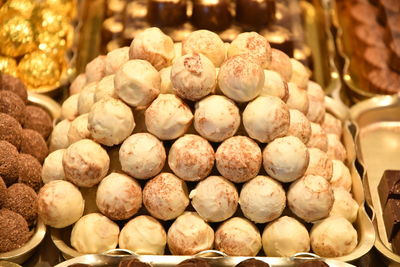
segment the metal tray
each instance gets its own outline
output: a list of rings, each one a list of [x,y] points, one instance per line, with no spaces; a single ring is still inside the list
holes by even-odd
[[[399,151],[400,143],[400,95],[394,95],[392,96],[381,96],[372,98],[359,103],[351,108],[351,118],[356,126],[356,141],[358,158],[364,169],[363,177],[365,184],[367,203],[373,208],[374,214],[373,222],[377,235],[375,246],[386,258],[392,262],[400,263],[400,256],[392,252],[391,245],[387,239],[377,187],[385,169],[400,169],[400,163]]]

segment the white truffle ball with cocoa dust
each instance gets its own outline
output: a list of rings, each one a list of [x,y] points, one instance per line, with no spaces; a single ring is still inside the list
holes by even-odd
[[[207,140],[197,135],[188,134],[181,137],[174,142],[169,151],[168,162],[170,168],[178,177],[186,181],[197,181],[202,179],[209,175],[214,165],[215,156],[214,155],[214,150]]]
[[[114,98],[118,98],[117,94],[116,93],[114,82],[115,75],[114,74],[106,76],[99,81],[95,89],[94,96],[94,101],[95,103],[99,101],[104,98],[110,97]]]
[[[306,145],[311,136],[311,126],[310,122],[305,115],[301,112],[295,109],[291,109],[289,110],[290,114],[290,122],[289,129],[287,135],[291,135],[296,137],[300,139]]]
[[[75,119],[79,114],[78,107],[79,94],[75,94],[70,96],[63,102],[63,103],[61,107],[61,117],[64,119],[71,121]]]
[[[267,95],[279,97],[282,101],[286,102],[289,96],[288,85],[282,78],[280,74],[274,71],[268,70],[264,70],[264,74],[265,78],[264,81],[264,85],[261,91],[260,95],[263,96],[267,96]]]
[[[164,166],[166,158],[166,153],[163,145],[161,141],[151,134],[147,133],[136,133],[126,139],[121,146],[119,152],[119,158],[123,171],[138,179],[147,179],[155,176],[161,171]]]
[[[160,94],[152,103],[145,112],[145,123],[148,131],[156,136],[162,140],[170,140],[175,139],[181,136],[186,132],[190,125],[193,119],[193,115],[189,107],[178,97],[172,94]]]
[[[263,164],[264,168],[269,175],[281,182],[285,183],[294,181],[304,175],[305,172],[309,163],[309,153],[307,147],[297,137],[291,136],[285,136],[287,137],[277,138],[266,146],[263,152]]]
[[[55,180],[44,185],[40,190],[38,196],[38,216],[45,224],[55,228],[64,228],[78,221],[83,215],[85,202],[84,201],[81,193],[78,188],[68,181],[60,180]]]
[[[71,123],[72,122],[67,119],[65,119],[56,124],[56,125],[53,129],[51,136],[50,134],[50,139],[49,150],[51,151],[55,151],[55,150],[67,148],[69,146],[68,133]]]
[[[256,176],[256,177],[244,184],[240,193],[239,203],[242,211],[247,218],[256,223],[265,223],[273,220],[279,217],[282,213],[286,205],[286,197],[285,192],[280,183],[269,177],[265,176]]]
[[[127,46],[119,48],[118,48],[111,51],[107,53],[107,55],[105,59],[105,75],[111,75],[116,73],[121,66],[129,60],[129,49],[131,49]]]
[[[309,140],[307,143],[307,147],[312,148],[317,148],[323,151],[323,152],[327,152],[328,150],[328,140],[327,136],[325,132],[320,125],[315,123],[311,122],[311,135]]]
[[[188,190],[185,182],[174,175],[170,173],[161,173],[147,183],[143,190],[143,204],[152,216],[158,219],[166,221],[176,218],[184,212],[189,203]]]
[[[136,253],[140,255],[164,255],[165,247],[167,243],[167,236],[165,231],[162,225],[157,220],[150,216],[141,215],[130,220],[122,229],[120,233],[119,240],[119,248],[123,249],[127,249]]]
[[[292,74],[290,80],[290,82],[295,83],[299,88],[303,90],[307,88],[310,75],[309,72],[303,64],[299,61],[293,58],[289,58],[292,66]]]
[[[289,130],[290,120],[290,114],[287,106],[280,98],[273,96],[261,96],[248,103],[243,113],[243,124],[247,132],[250,137],[264,143],[270,142],[276,138],[285,136]]]
[[[333,217],[334,216],[341,216],[347,219],[350,223],[354,223],[356,221],[358,212],[359,206],[356,200],[353,199],[352,195],[348,191],[343,188],[335,188],[333,189],[334,195],[334,203],[330,213],[329,216]]]
[[[89,114],[85,113],[85,114],[80,115],[71,122],[68,133],[67,134],[69,145],[70,145],[80,140],[85,139],[91,139],[91,134],[88,128],[88,122]]]
[[[158,28],[153,27],[147,29],[136,35],[132,42],[130,46],[129,55],[130,59],[138,59],[145,60],[149,62],[158,70],[170,66],[175,56],[175,53],[173,41],[170,37],[166,35]]]
[[[268,224],[265,228],[262,235],[262,239],[263,247],[265,254],[269,257],[289,257],[297,253],[304,252],[308,252],[310,249],[310,239],[308,231],[304,225],[294,218],[286,216],[284,216]]]
[[[84,73],[82,73],[78,75],[71,84],[69,88],[69,94],[71,95],[75,94],[79,94],[81,92],[87,81],[86,74]]]
[[[185,212],[177,218],[170,227],[168,231],[167,237],[167,241],[169,249],[173,255],[194,255],[202,251],[212,249],[214,241],[214,231],[197,213],[193,212]]]
[[[104,55],[99,55],[91,61],[86,65],[85,72],[87,79],[87,83],[96,82],[100,81],[106,74],[105,73],[105,62],[106,56]]]
[[[161,80],[160,75],[156,69],[147,61],[138,59],[134,60],[130,60],[122,65],[115,75],[114,80],[115,91],[119,98],[131,106],[136,107],[146,106],[152,102],[160,93]]]
[[[335,188],[342,188],[349,192],[351,191],[352,185],[352,177],[350,171],[346,165],[341,161],[337,160],[332,160],[333,171],[332,172],[332,177],[330,181],[332,187]]]
[[[289,82],[288,85],[288,89],[289,95],[287,100],[286,103],[290,109],[296,109],[303,113],[303,114],[307,114],[309,106],[307,91],[304,89],[299,88],[295,83]]]
[[[99,143],[108,146],[116,145],[122,143],[132,132],[136,125],[132,111],[125,103],[117,99],[108,97],[101,100],[93,105],[89,113],[88,122],[88,129],[90,132],[92,138]]]
[[[323,257],[338,257],[342,256],[347,255],[353,251],[356,247],[358,243],[358,236],[357,232],[353,226],[349,221],[342,217],[329,217],[322,221],[315,224],[311,230],[310,234],[311,244],[312,250],[317,254]]]
[[[43,183],[49,183],[50,181],[57,180],[65,180],[65,175],[62,162],[63,156],[65,149],[61,149],[51,152],[45,159],[42,167],[42,171],[41,174]]]
[[[332,177],[332,172],[333,168],[331,159],[329,159],[326,153],[317,148],[310,148],[308,149],[310,158],[309,163],[309,164],[305,173],[305,175],[318,175],[323,177],[328,181],[330,181]]]
[[[268,69],[276,72],[279,73],[285,82],[289,82],[292,75],[292,65],[289,57],[283,52],[277,49],[271,48],[271,62],[268,68]]]
[[[190,192],[191,203],[199,215],[205,220],[209,222],[218,222],[223,221],[231,217],[237,209],[238,201],[239,198],[237,190],[233,184],[221,176],[211,176],[198,183],[195,189]]]
[[[256,63],[253,59],[246,55],[238,55],[230,58],[221,65],[218,75],[218,82],[219,88],[223,93],[225,95],[235,101],[240,102],[246,102],[252,100],[260,94],[264,85],[264,72],[261,66]]]
[[[215,249],[216,249],[229,255],[230,256],[256,256],[260,250],[262,246],[262,242],[260,233],[256,226],[245,218],[235,217],[228,220],[221,225],[217,230],[215,234]]]
[[[101,214],[97,213],[92,213],[82,217],[75,224],[72,230],[71,235],[71,246],[75,248],[78,252],[86,254],[96,254],[108,251],[117,247],[118,241],[118,237],[120,232],[117,224]]]
[[[308,119],[312,122],[317,123],[319,124],[323,122],[325,115],[326,110],[325,107],[325,94],[323,90],[320,85],[312,81],[308,81],[307,94],[309,103],[309,107],[306,115]]]
[[[86,84],[82,91],[79,95],[78,102],[78,111],[80,115],[84,114],[89,112],[95,101],[94,100],[94,95],[98,82],[92,82],[87,84]]]
[[[342,122],[338,119],[336,118],[332,115],[328,113],[325,113],[324,119],[322,124],[321,125],[321,126],[325,131],[328,134],[332,134],[336,135],[339,139],[342,135]]]
[[[116,173],[111,173],[102,180],[98,187],[96,197],[96,204],[100,211],[109,218],[113,220],[124,220],[129,218],[136,214],[142,205],[142,191],[140,185],[132,178],[124,174]]]
[[[196,103],[195,107],[194,122],[194,126],[196,130],[200,135],[209,140],[215,142],[221,142],[228,138],[232,137],[236,132],[240,124],[240,119],[239,110],[233,101],[224,96],[216,95],[212,95],[203,99]]]
[[[64,153],[63,158],[63,165],[66,179],[81,187],[91,187],[99,183],[106,175],[108,171],[110,159],[107,153],[100,145],[89,139],[83,139],[69,146]]]
[[[171,80],[171,71],[172,67],[170,66],[165,68],[164,68],[159,71],[160,76],[161,80],[160,91],[161,94],[174,94],[174,92]]]
[[[171,79],[173,91],[182,98],[194,101],[201,99],[214,91],[217,83],[216,76],[216,71],[212,62],[204,55],[197,53],[190,53],[179,58],[173,63],[171,71]]]
[[[251,57],[263,68],[268,68],[271,62],[271,46],[265,38],[259,34],[255,32],[245,32],[239,34],[231,43],[228,49],[228,58],[238,55],[245,55]]]
[[[307,222],[313,222],[327,217],[329,214],[333,205],[334,199],[333,191],[328,181],[324,178],[320,176],[311,175],[307,175],[292,183],[287,193],[288,206],[293,213]]]
[[[339,138],[336,134],[332,134],[331,133],[327,134],[327,144],[328,142],[327,150],[327,154],[329,158],[333,160],[334,159],[342,161],[345,161],[347,157],[347,152],[344,146],[341,142]]]
[[[262,159],[261,149],[256,142],[249,138],[244,136],[234,136],[224,141],[218,148],[215,155],[217,168],[220,174],[230,181],[237,183],[245,182],[255,177],[258,173],[261,167]]]

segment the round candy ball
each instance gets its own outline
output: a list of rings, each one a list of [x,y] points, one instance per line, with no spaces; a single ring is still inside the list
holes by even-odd
[[[64,149],[68,147],[69,143],[68,134],[71,124],[70,120],[65,119],[61,121],[54,127],[54,128],[52,133],[50,137],[50,141],[49,148],[50,151],[54,151],[60,149]]]
[[[308,166],[305,175],[318,175],[323,177],[328,181],[330,181],[332,177],[332,160],[329,159],[326,153],[316,148],[310,148],[308,149],[310,158]]]
[[[6,141],[4,141],[0,140],[0,175],[3,179],[6,185],[9,186],[16,182],[18,179],[18,162],[19,155],[17,149],[11,144]]]
[[[10,91],[16,94],[22,99],[24,103],[28,103],[27,95],[27,91],[26,87],[22,81],[22,80],[13,76],[3,73],[4,74],[0,74],[0,90],[3,90]]]
[[[18,122],[22,124],[24,123],[25,105],[24,101],[16,94],[11,91],[5,90],[0,90],[0,113],[4,113],[10,115],[10,116],[15,118]]]
[[[311,136],[311,126],[310,122],[304,114],[299,111],[295,109],[291,109],[289,110],[290,114],[290,123],[287,135],[291,135],[296,137],[300,139],[304,144],[307,144]]]
[[[42,167],[40,163],[37,159],[30,155],[21,153],[18,158],[18,173],[19,177],[18,181],[25,184],[29,186],[37,192],[38,192],[42,184],[41,175],[42,171]]]
[[[70,96],[62,103],[61,110],[61,117],[64,119],[71,121],[75,119],[79,114],[78,107],[78,103],[80,94],[75,94]]]
[[[309,107],[306,115],[308,119],[312,122],[316,123],[320,123],[323,122],[325,115],[325,94],[321,86],[314,82],[310,81],[308,82],[307,93],[309,103]]]
[[[20,148],[20,152],[22,153],[29,154],[36,158],[42,164],[44,160],[48,154],[48,148],[46,143],[42,136],[37,132],[33,130],[29,129],[23,129],[22,132],[22,136]]]
[[[52,119],[48,113],[43,109],[39,107],[31,105],[27,105],[25,109],[24,120],[23,127],[27,129],[31,129],[36,131],[40,133],[44,139],[48,139],[47,138],[51,133],[53,129],[53,124]]]
[[[290,59],[283,51],[273,48],[271,48],[271,62],[268,68],[268,69],[276,72],[279,73],[285,82],[289,82],[292,75],[292,65]]]
[[[274,96],[279,97],[282,101],[286,102],[289,96],[288,85],[286,81],[284,81],[280,74],[274,71],[268,70],[264,70],[264,77],[265,75],[264,85],[262,90],[260,94],[262,96]]]
[[[31,236],[26,220],[19,214],[15,212],[2,208],[4,209],[0,209],[0,253],[7,252],[21,247],[28,241]]]
[[[8,142],[15,146],[18,150],[21,142],[22,128],[18,121],[13,117],[4,113],[0,113],[0,140],[3,140]]]
[[[311,121],[311,135],[309,140],[307,143],[307,147],[313,148],[311,147],[317,148],[323,151],[323,152],[327,152],[328,148],[328,141],[327,136],[325,132],[321,127],[319,124],[313,123]]]
[[[65,180],[65,175],[63,166],[62,161],[65,150],[66,149],[60,149],[54,151],[47,156],[43,164],[42,169],[41,175],[43,183],[49,183],[50,181],[57,180]]]
[[[332,177],[330,181],[332,187],[335,188],[342,188],[349,192],[351,191],[352,185],[352,176],[349,169],[342,161],[336,160],[332,160]]]
[[[297,60],[293,58],[290,59],[290,60],[292,67],[292,74],[290,79],[290,83],[291,82],[295,84],[300,88],[302,89],[306,89],[308,84],[310,74],[309,73],[309,72],[302,63]]]
[[[335,188],[333,189],[334,197],[334,203],[330,213],[329,216],[341,216],[345,218],[350,222],[353,223],[356,221],[359,207],[358,203],[353,198],[351,194],[343,188]]]
[[[89,139],[91,138],[91,134],[88,128],[88,123],[89,115],[90,114],[87,113],[80,115],[71,122],[67,135],[69,144],[70,145],[80,140],[85,139]]]
[[[94,103],[94,95],[98,82],[92,82],[87,84],[86,84],[82,91],[80,93],[78,99],[77,105],[78,109],[78,113],[81,115],[89,112]]]
[[[296,109],[303,113],[303,114],[307,114],[309,106],[307,91],[304,89],[299,88],[295,83],[289,82],[288,85],[289,96],[286,102],[290,109]]]
[[[99,81],[95,89],[94,96],[94,101],[95,103],[105,98],[109,97],[114,98],[118,98],[117,94],[116,93],[114,82],[115,74],[106,76]]]

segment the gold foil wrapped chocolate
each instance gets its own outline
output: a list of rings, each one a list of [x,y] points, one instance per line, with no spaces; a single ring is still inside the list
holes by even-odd
[[[39,33],[46,31],[52,33],[57,33],[61,37],[65,36],[67,29],[67,24],[65,20],[63,15],[54,10],[48,8],[44,8],[38,7],[34,12],[32,19],[36,32]]]
[[[65,52],[67,43],[65,39],[59,37],[57,33],[56,34],[45,31],[37,34],[36,41],[37,39],[39,51],[40,50],[56,57],[56,58],[60,57],[63,57]]]
[[[15,59],[7,57],[4,57],[0,56],[0,73],[3,73],[8,74],[13,76],[17,76],[17,64]]]
[[[32,0],[9,0],[4,3],[4,5],[1,5],[1,0],[0,1],[0,5],[1,7],[0,14],[6,14],[9,12],[14,11],[20,13],[18,14],[22,16],[27,19],[31,17],[33,9],[35,8],[35,2]]]

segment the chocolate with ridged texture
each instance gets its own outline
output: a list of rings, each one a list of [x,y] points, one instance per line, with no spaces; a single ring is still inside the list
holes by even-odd
[[[170,26],[178,26],[184,23],[187,19],[187,0],[149,0],[147,3],[147,19],[149,23],[159,26],[163,27]]]
[[[367,75],[368,83],[368,90],[375,93],[382,94],[394,94],[400,92],[400,74],[394,72],[389,69],[382,69],[380,70],[376,70],[372,71]]]
[[[251,258],[252,259],[248,259],[244,261],[243,261],[236,265],[236,267],[267,267],[271,266],[269,264],[257,259]]]
[[[151,265],[147,263],[142,262],[136,259],[132,259],[130,260],[123,260],[119,263],[118,267],[151,267]]]
[[[19,177],[18,181],[19,183],[23,183],[29,186],[37,192],[38,192],[42,184],[41,175],[42,167],[38,160],[34,157],[32,155],[26,154],[21,153],[19,156],[18,167],[18,171]]]
[[[390,51],[389,62],[390,68],[399,73],[400,73],[400,37],[399,37],[395,39],[390,43],[389,50]]]
[[[22,183],[16,183],[11,186],[7,189],[6,194],[5,202],[3,207],[19,214],[27,221],[28,225],[33,225],[36,220],[37,216],[38,208],[38,197],[34,190],[30,187]]]
[[[400,199],[400,170],[385,170],[381,179],[378,186],[378,192],[380,199],[382,210],[383,210],[389,198],[393,198]]]
[[[1,176],[0,179],[0,209],[1,209],[4,203],[6,194],[7,187],[3,179],[2,178]]]
[[[1,141],[0,139],[0,175],[3,179],[6,185],[9,186],[14,183],[17,182],[18,178],[18,157],[19,155],[17,149],[13,145],[6,141]]]
[[[193,25],[198,28],[203,29],[207,29],[213,31],[221,31],[227,29],[231,25],[232,19],[232,15],[230,12],[230,1],[226,0],[215,1],[201,0],[194,0],[193,5],[193,10],[191,20]]]
[[[0,90],[3,90],[10,91],[16,94],[22,99],[24,103],[28,103],[27,91],[26,87],[22,81],[20,79],[7,74],[0,74]]]
[[[383,211],[383,218],[387,235],[389,241],[399,232],[400,228],[400,200],[398,199],[388,199],[388,200]]]
[[[31,236],[26,220],[19,214],[4,208],[0,210],[0,253],[10,251],[21,247],[28,241]]]
[[[41,134],[44,139],[47,139],[53,129],[52,120],[50,116],[45,110],[40,107],[35,106],[31,105],[27,105],[25,111],[25,117],[23,127],[27,129],[31,129],[36,131]]]
[[[400,12],[399,14],[391,16],[387,18],[387,28],[389,32],[390,35],[394,37],[396,36],[399,37],[400,35]]]
[[[302,262],[301,264],[297,265],[297,267],[329,267],[329,265],[323,261],[319,260],[309,260],[311,261]]]
[[[15,146],[18,150],[19,149],[21,141],[22,128],[19,122],[13,117],[9,116],[9,115],[4,113],[0,113],[0,140],[3,140],[8,142]]]
[[[211,267],[211,266],[206,260],[197,258],[191,258],[193,259],[188,259],[183,261],[176,266],[178,267]]]
[[[46,143],[42,136],[37,132],[33,130],[29,129],[23,129],[22,132],[22,137],[21,141],[20,152],[23,153],[29,154],[33,156],[38,159],[41,164],[44,160],[48,154],[48,148]]]
[[[383,28],[382,26],[374,25],[367,25],[363,24],[356,27],[355,26],[354,33],[354,47],[357,47],[356,51],[355,49],[355,54],[359,55],[362,57],[365,50],[367,48],[370,46],[382,48],[386,47],[385,43],[384,42],[384,37],[385,33]]]
[[[377,16],[378,12],[377,8],[373,6],[366,2],[359,2],[355,4],[353,4],[350,8],[350,17],[352,20],[352,22],[355,22],[357,26],[358,25],[360,24],[373,25],[377,24],[377,21],[375,19]]]
[[[389,59],[389,53],[387,48],[374,47],[372,46],[365,49],[364,56],[363,72],[366,74],[371,71],[378,69],[383,69],[387,68],[387,63]]]
[[[22,124],[24,119],[25,105],[25,104],[21,98],[16,94],[10,91],[4,90],[0,90],[0,111],[1,113],[5,113],[15,118],[18,122]]]

